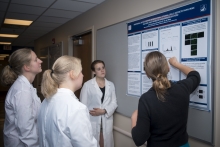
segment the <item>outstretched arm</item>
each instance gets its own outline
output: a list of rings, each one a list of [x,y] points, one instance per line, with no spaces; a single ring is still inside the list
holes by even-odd
[[[194,69],[182,64],[177,61],[176,57],[173,57],[169,59],[169,63],[173,66],[178,69],[186,75],[188,75],[189,72],[194,71]]]

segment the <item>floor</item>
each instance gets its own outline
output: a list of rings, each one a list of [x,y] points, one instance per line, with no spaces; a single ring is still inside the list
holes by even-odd
[[[5,116],[5,112],[4,105],[5,99],[7,92],[0,92],[0,147],[4,147],[3,138],[3,129]]]

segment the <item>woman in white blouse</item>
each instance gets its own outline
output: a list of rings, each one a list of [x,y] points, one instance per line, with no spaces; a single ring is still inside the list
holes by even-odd
[[[37,95],[36,90],[31,84],[34,80],[36,75],[42,71],[41,66],[42,62],[31,49],[19,49],[12,53],[9,58],[9,64],[3,70],[1,76],[1,80],[2,84],[6,85],[11,86],[7,94],[5,102],[5,113],[6,111],[4,126],[4,147],[38,147],[39,145],[37,129],[37,117],[41,102]]]
[[[81,102],[87,106],[90,112],[90,120],[92,124],[93,132],[93,134],[99,143],[101,147],[114,147],[113,132],[113,114],[118,105],[117,106],[117,101],[116,97],[114,84],[106,79],[105,77],[106,73],[105,66],[104,62],[101,60],[95,60],[91,65],[91,69],[93,73],[95,76],[94,78],[84,83],[83,87],[81,91],[80,98]]]
[[[52,69],[47,70],[44,72],[41,86],[41,90],[42,94],[46,97],[42,103],[40,112],[38,118],[39,136],[40,146],[45,147],[97,147],[97,142],[92,134],[92,129],[91,124],[89,120],[89,113],[87,108],[84,104],[80,103],[74,92],[80,88],[81,88],[82,84],[83,77],[81,63],[80,59],[74,57],[68,56],[63,56],[58,58],[53,65]]]

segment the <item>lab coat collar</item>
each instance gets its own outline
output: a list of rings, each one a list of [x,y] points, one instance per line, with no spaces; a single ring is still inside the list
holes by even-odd
[[[65,88],[59,88],[58,87],[57,92],[62,92],[60,93],[64,92],[69,94],[74,97],[74,98],[78,100],[78,98],[77,98],[72,90]]]
[[[34,87],[32,85],[25,76],[21,75],[19,75],[18,78],[24,82],[32,87]]]
[[[99,87],[96,81],[96,77],[94,77],[91,82],[94,86],[96,90],[98,95],[100,98],[101,100],[102,96],[102,92]],[[108,93],[110,88],[110,83],[105,77],[105,97]],[[105,102],[105,99],[104,100]]]

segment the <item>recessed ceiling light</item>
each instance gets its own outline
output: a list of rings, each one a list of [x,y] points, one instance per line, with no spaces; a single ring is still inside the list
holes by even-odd
[[[0,42],[0,44],[10,45],[12,43],[10,42]]]
[[[4,58],[10,55],[8,54],[0,54],[0,57],[2,57]]]
[[[18,36],[19,35],[11,34],[0,34],[0,37],[6,37],[13,38],[17,38]]]
[[[4,24],[8,24],[17,25],[21,25],[28,26],[34,21],[25,20],[11,19],[7,19],[7,17],[4,21]]]

